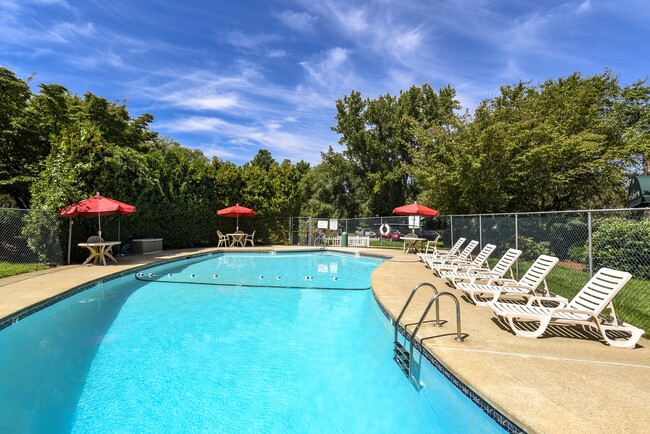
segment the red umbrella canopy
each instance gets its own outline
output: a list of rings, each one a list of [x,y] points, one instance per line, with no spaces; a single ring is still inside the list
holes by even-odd
[[[241,206],[237,205],[231,207],[225,208],[217,211],[216,214],[220,216],[229,217],[252,216],[256,216],[256,212],[254,210]]]
[[[98,216],[98,217],[119,214],[129,214],[136,211],[136,207],[116,200],[104,197],[97,193],[97,195],[72,204],[58,210],[57,215],[64,217],[76,217],[79,215],[91,217]]]
[[[239,216],[255,216],[256,212],[252,209],[241,206],[237,205],[219,210],[215,213],[219,216],[228,217],[237,217],[237,231],[239,230],[238,221]]]
[[[435,216],[440,215],[438,211],[416,203],[412,203],[414,204],[404,205],[393,209],[393,214],[402,215],[427,216]]]

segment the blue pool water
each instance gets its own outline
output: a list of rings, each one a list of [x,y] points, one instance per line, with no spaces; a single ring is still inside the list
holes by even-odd
[[[266,286],[239,286],[139,280],[126,276],[102,284],[67,299],[0,331],[0,432],[118,432],[122,433],[169,432],[285,433],[289,432],[340,433],[437,432],[501,432],[500,428],[426,362],[421,369],[422,391],[413,387],[392,359],[392,327],[379,309],[370,290],[328,290]],[[317,253],[318,258],[281,254],[275,267],[269,255],[259,255],[260,268],[255,255],[216,255],[158,267],[154,274],[228,275],[224,268],[246,268],[258,276],[262,273],[289,276],[294,269],[305,275],[328,277],[333,284],[350,285],[344,276],[349,271],[361,280],[354,285],[369,285],[370,273],[379,263],[375,260]]]

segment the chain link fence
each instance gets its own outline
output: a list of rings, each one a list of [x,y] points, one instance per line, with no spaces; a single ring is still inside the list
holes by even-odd
[[[614,310],[619,319],[650,331],[650,209],[618,209],[514,214],[446,216],[450,230],[447,239],[452,240],[461,237],[480,240],[481,244],[492,243],[498,246],[497,257],[506,249],[512,247],[522,250],[522,255],[516,269],[517,276],[522,275],[535,258],[542,254],[557,256],[561,261],[548,276],[547,281],[551,291],[570,299],[577,293],[598,269],[605,267],[630,272],[634,277],[614,299]]]
[[[497,245],[497,249],[492,256],[494,263],[509,248],[519,248],[523,253],[514,270],[516,276],[521,276],[540,253],[556,256],[561,260],[546,280],[553,292],[571,299],[600,267],[607,267],[630,272],[634,277],[615,299],[615,311],[620,319],[650,331],[650,209],[616,209],[508,214],[456,215],[410,219],[404,216],[371,217],[348,219],[335,219],[311,217],[261,218],[251,220],[251,229],[257,229],[256,242],[280,245],[314,245],[319,235],[336,236],[344,233],[370,237],[372,247],[402,249],[401,235],[413,232],[424,238],[433,239],[438,233],[443,247],[449,247],[460,237],[478,240],[480,248],[489,243]],[[67,241],[62,239],[67,233],[61,220],[52,212],[8,208],[0,208],[0,278],[20,274],[33,274],[65,262],[64,251]],[[386,230],[385,224],[391,230],[383,236],[380,229]]]
[[[0,278],[17,275],[28,276],[37,273],[41,273],[54,265],[62,264],[64,260],[62,245],[59,238],[59,222],[52,212],[9,208],[0,208]]]
[[[413,228],[413,221],[406,217],[398,216],[345,219],[333,219],[309,217],[295,217],[291,219],[291,245],[313,245],[317,235],[322,232],[330,236],[346,232],[351,235],[371,236],[371,246],[383,248],[400,248],[402,243],[380,235],[379,230],[385,222],[397,236],[412,231],[425,238],[434,231],[440,234],[443,246],[449,247],[460,237],[479,240],[479,249],[490,242],[498,247],[492,255],[492,266],[508,248],[517,248],[523,252],[513,271],[519,278],[539,255],[544,254],[558,257],[561,261],[548,276],[547,283],[553,293],[572,299],[598,269],[606,267],[629,272],[633,275],[632,279],[614,299],[615,312],[619,319],[650,331],[650,209],[633,209],[593,210],[506,214],[456,215],[423,218],[418,221],[420,228]]]

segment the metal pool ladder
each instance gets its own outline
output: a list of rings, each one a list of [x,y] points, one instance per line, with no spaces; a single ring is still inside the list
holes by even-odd
[[[457,297],[453,294],[449,292],[439,292],[433,284],[424,282],[414,287],[400,313],[395,321],[394,338],[394,356],[393,358],[409,379],[417,388],[421,387],[412,372],[414,362],[413,355],[413,350],[415,338],[418,331],[431,307],[435,302],[436,308],[436,318],[434,323],[437,328],[442,326],[439,317],[439,298],[442,296],[448,296],[452,298],[456,305],[456,341],[463,342],[464,338],[461,334],[461,327],[460,306]],[[410,342],[408,351],[405,346],[398,341],[399,327],[399,322],[413,298],[415,294],[421,287],[430,287],[434,292],[418,322],[411,324],[405,324],[404,329],[405,343]],[[416,324],[412,334],[409,336],[406,330],[408,326]]]

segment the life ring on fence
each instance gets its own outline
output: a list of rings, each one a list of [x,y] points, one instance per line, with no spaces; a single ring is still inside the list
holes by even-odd
[[[389,225],[386,223],[385,223],[381,225],[379,229],[381,235],[386,236],[390,233],[391,229]]]

